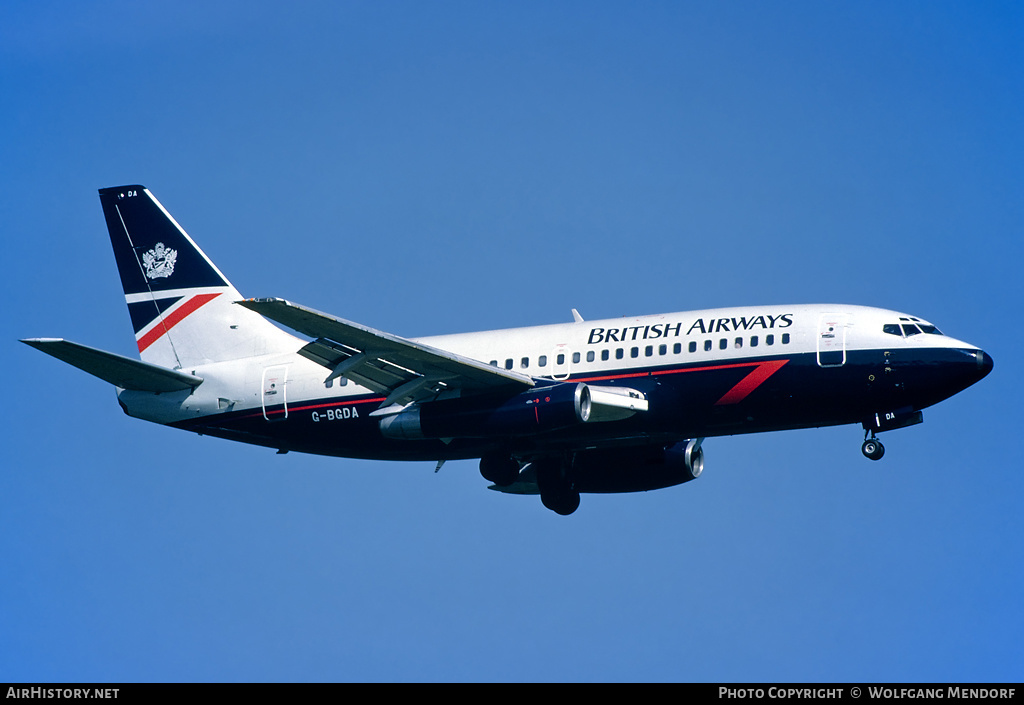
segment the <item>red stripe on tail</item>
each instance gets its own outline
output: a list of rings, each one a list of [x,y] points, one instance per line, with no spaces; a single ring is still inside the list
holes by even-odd
[[[167,316],[162,318],[161,322],[138,340],[138,348],[141,353],[188,316],[199,308],[220,295],[220,292],[210,294],[200,294],[193,297],[177,308]]]

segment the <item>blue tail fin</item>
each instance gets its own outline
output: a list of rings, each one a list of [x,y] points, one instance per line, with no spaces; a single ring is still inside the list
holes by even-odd
[[[242,297],[220,271],[145,187],[132,185],[101,189],[99,193],[141,358],[154,364],[175,368],[296,349],[296,339],[272,325],[259,315],[233,304]]]

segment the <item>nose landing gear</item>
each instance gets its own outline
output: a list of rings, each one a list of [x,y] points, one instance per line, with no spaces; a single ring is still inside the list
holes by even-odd
[[[883,457],[885,450],[881,442],[876,439],[872,431],[870,439],[866,437],[862,445],[862,452],[866,458],[876,461],[879,460]],[[865,435],[867,436],[867,431]]]
[[[871,460],[880,460],[884,454],[884,447],[875,437],[875,432],[894,430],[922,423],[923,419],[922,411],[906,406],[894,410],[877,412],[863,421],[862,426],[865,431],[865,439],[862,445],[862,453]]]

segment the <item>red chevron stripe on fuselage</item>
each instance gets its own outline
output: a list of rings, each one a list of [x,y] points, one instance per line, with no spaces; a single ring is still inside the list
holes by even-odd
[[[623,379],[633,377],[656,376],[662,375],[750,367],[755,368],[730,389],[716,402],[715,406],[735,404],[744,399],[776,372],[789,362],[789,359],[774,359],[755,362],[744,362],[656,371],[581,378],[579,381],[592,382],[615,379]]]

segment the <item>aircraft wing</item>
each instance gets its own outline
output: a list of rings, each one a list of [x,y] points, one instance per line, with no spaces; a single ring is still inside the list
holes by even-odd
[[[327,379],[343,376],[375,392],[387,395],[380,409],[429,399],[447,391],[457,391],[471,394],[508,391],[514,393],[535,386],[530,376],[512,370],[508,370],[326,314],[280,299],[246,299],[236,303],[316,340],[299,349],[299,354],[331,371]]]

